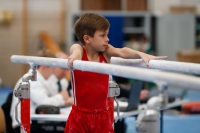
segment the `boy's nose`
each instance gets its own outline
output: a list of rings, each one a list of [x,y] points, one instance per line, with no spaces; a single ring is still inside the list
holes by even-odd
[[[109,42],[109,38],[107,36],[106,41],[107,42]]]

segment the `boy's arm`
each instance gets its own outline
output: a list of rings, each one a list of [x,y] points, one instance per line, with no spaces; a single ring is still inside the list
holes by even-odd
[[[73,66],[73,61],[76,60],[81,60],[83,54],[83,50],[81,45],[79,44],[73,44],[70,49],[70,56],[68,58],[68,65],[72,70]]]
[[[115,48],[111,45],[109,45],[106,50],[105,53],[109,62],[110,62],[110,58],[113,56],[115,57],[119,57],[128,59],[132,59],[141,58],[147,66],[149,68],[150,68],[149,63],[150,60],[155,60],[167,58],[167,56],[154,56],[147,54],[146,54],[142,52],[137,51],[126,47],[122,48]]]

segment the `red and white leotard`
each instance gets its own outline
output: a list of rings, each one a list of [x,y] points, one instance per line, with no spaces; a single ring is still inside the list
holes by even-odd
[[[74,97],[74,104],[72,107],[72,111],[71,111],[66,124],[65,133],[97,133],[103,133],[114,132],[112,127],[112,123],[110,119],[109,118],[109,110],[106,104],[108,92],[108,86],[109,76],[105,74],[96,73],[85,71],[78,70],[74,70],[71,74],[71,80]],[[99,53],[99,62],[102,63],[107,63],[107,62],[102,53]],[[82,60],[85,61],[89,61],[85,50],[83,47],[83,53]]]
[[[78,70],[74,70],[74,71],[72,74],[72,86],[74,97],[74,102],[75,106],[82,107],[80,108],[95,109],[102,108],[106,106],[106,102],[108,91],[108,84],[109,76],[104,74],[97,73],[85,71]],[[103,53],[99,53],[99,62],[106,63],[108,63],[102,54]],[[83,47],[83,53],[82,60],[84,61],[88,61],[88,58],[85,50]]]

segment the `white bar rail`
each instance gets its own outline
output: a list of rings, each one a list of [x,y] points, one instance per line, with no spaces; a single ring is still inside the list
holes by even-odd
[[[157,69],[171,71],[177,72],[181,72],[191,74],[195,74],[200,75],[200,64],[194,63],[177,62],[173,61],[157,60],[150,60],[149,64],[152,69]],[[111,64],[121,65],[128,66],[139,67],[143,68],[147,68],[145,64],[142,60],[143,59],[125,59],[117,57],[112,57],[111,60]]]
[[[160,81],[162,82],[166,82],[169,86],[178,86],[187,89],[191,89],[200,91],[200,81],[198,77],[188,75],[175,73],[169,72],[163,72],[158,70],[154,70],[139,68],[130,67],[117,65],[101,63],[84,61],[76,60],[73,64],[74,69],[76,69],[86,71],[95,72],[100,73],[113,75],[123,77],[132,78],[150,82],[152,82],[156,83]],[[12,56],[11,57],[11,61],[14,63],[28,64],[33,63],[37,65],[53,66],[55,67],[68,68],[67,64],[68,60],[66,59],[48,58],[42,57],[26,56],[22,56],[14,55]]]

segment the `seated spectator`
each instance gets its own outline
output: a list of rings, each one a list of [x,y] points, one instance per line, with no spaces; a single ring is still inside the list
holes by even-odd
[[[30,81],[30,113],[33,114],[35,113],[36,106],[37,107],[41,105],[48,105],[61,106],[66,105],[67,102],[66,101],[69,97],[68,92],[66,91],[55,94],[56,93],[52,93],[52,87],[47,80],[52,75],[54,67],[44,66],[38,66],[37,71],[37,81]],[[12,124],[15,133],[19,133],[20,132],[20,128],[18,124],[15,119],[15,105],[17,104],[18,100],[13,94],[13,99],[11,107],[11,112],[10,112],[12,120]],[[48,57],[55,58],[55,56],[48,50],[41,50],[43,51],[39,51],[38,56],[43,57]],[[17,83],[15,87],[15,88],[18,87],[22,80],[21,78],[20,78]],[[18,107],[18,115],[20,119],[20,104]]]
[[[120,96],[119,94],[118,98],[123,97],[128,99],[129,97],[130,92],[131,84],[129,81],[129,79],[121,77],[119,77],[115,76],[115,80],[118,85],[119,85],[120,89]],[[148,90],[141,90],[140,97],[140,101],[146,100],[147,96],[148,96],[149,92]]]
[[[148,54],[152,54],[152,52],[153,52],[151,47],[146,36],[145,35],[141,35],[139,38],[139,42],[138,40],[139,44],[138,50],[142,52],[144,52]]]
[[[64,93],[68,93],[69,96],[71,96],[70,91],[69,93],[67,89],[69,85],[69,81],[66,78],[67,73],[69,72],[68,70],[63,68],[56,67],[53,69],[53,73],[48,80],[52,87],[52,94]],[[66,97],[68,98],[64,101],[67,102],[64,104],[68,105],[72,105],[73,103],[73,97]],[[59,53],[55,55],[57,56],[55,57],[60,58],[66,59],[69,57],[64,53]]]

